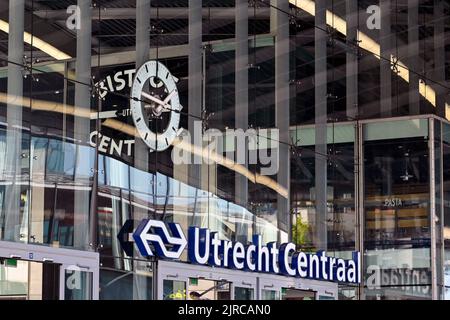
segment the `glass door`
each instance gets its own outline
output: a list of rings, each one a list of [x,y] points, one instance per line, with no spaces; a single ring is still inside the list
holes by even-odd
[[[259,300],[282,300],[282,293],[285,288],[294,287],[294,279],[277,276],[267,275],[261,275],[258,280],[259,284]]]
[[[264,274],[259,276],[258,281],[259,296],[258,299],[263,300],[317,300],[315,299],[324,300],[338,300],[338,287],[337,283],[328,282],[313,280],[287,277],[283,276],[269,275]]]
[[[236,286],[234,289],[234,300],[255,300],[255,289],[251,287],[251,285],[248,286],[250,287],[242,287]]]
[[[0,298],[11,299],[47,300],[98,300],[99,292],[99,253],[91,252],[19,243],[7,242],[0,242],[0,279],[2,284],[0,288]]]
[[[61,274],[64,278],[64,300],[93,300],[93,280],[94,276],[93,272],[88,269],[83,269],[74,266],[70,266],[62,270],[61,269]]]
[[[186,279],[181,280],[163,279],[163,293],[162,300],[187,300],[186,281]]]
[[[257,279],[255,274],[245,272],[219,268],[214,268],[177,262],[165,261],[159,261],[157,278],[158,284],[158,299],[173,300],[253,300],[257,299]]]

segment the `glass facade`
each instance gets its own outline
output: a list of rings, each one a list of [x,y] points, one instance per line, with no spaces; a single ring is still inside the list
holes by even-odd
[[[143,218],[179,223],[185,233],[191,225],[216,231],[221,239],[249,243],[253,234],[261,234],[264,243],[293,241],[299,250],[314,252],[324,250],[331,256],[349,259],[353,250],[362,252],[364,282],[359,286],[339,285],[339,299],[450,299],[450,164],[450,108],[449,27],[450,4],[446,1],[260,0],[63,0],[0,0],[0,241],[99,253],[100,259],[99,285],[89,273],[67,269],[64,277],[79,276],[80,286],[63,290],[65,299],[93,299],[89,288],[98,285],[100,299],[156,299],[158,290],[163,290],[164,299],[191,299],[188,283],[166,278],[157,290],[157,271],[155,261],[143,258],[134,247],[130,256],[122,248],[118,235],[124,224],[131,223],[131,230]],[[252,288],[215,282],[212,297],[244,299],[313,299],[315,293],[283,292],[266,287],[260,295]],[[187,262],[187,253],[183,253],[180,263]],[[13,289],[23,295],[23,287]]]

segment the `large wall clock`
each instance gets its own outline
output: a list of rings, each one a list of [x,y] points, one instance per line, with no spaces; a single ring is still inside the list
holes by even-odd
[[[131,111],[134,123],[140,136],[151,151],[163,151],[169,148],[179,133],[180,113],[183,107],[181,106],[175,77],[170,72],[166,66],[157,61],[148,61],[137,71],[133,83],[131,90]],[[154,132],[149,124],[148,118],[157,119],[164,114],[170,114],[170,120],[165,121],[163,129]],[[152,88],[152,90],[146,90],[147,87]]]

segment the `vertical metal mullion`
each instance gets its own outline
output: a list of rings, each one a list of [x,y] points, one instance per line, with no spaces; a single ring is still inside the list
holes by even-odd
[[[434,0],[434,39],[433,37],[434,45],[434,80],[440,83],[444,84],[446,79],[445,70],[446,49],[445,48],[445,23],[446,19],[444,17],[444,1],[440,0]],[[437,115],[444,117],[446,116],[445,103],[446,89],[441,85],[435,85],[436,93],[436,111]]]
[[[445,289],[445,276],[444,271],[445,257],[444,234],[444,177],[443,179],[444,172],[444,168],[443,163],[444,159],[443,144],[443,124],[441,121],[440,128],[440,150],[440,187],[441,185],[440,192],[440,214],[439,218],[440,224],[440,237],[441,241],[440,245],[441,257],[440,261],[441,263],[438,267],[440,268],[441,278],[441,283],[439,284],[441,288],[441,295],[438,299],[444,299]]]
[[[326,250],[327,248],[327,169],[328,164],[327,149],[327,41],[328,37],[326,20],[327,0],[316,0],[315,33],[315,185],[316,229],[316,234],[318,241],[316,245],[319,250]]]
[[[8,96],[7,107],[7,120],[8,126],[6,136],[7,149],[6,156],[6,170],[10,173],[12,178],[11,185],[7,185],[5,192],[6,208],[4,212],[5,223],[4,228],[5,233],[3,236],[4,240],[16,241],[20,241],[20,232],[16,232],[19,225],[20,197],[21,186],[17,182],[21,175],[22,143],[23,111],[23,106],[14,104],[14,101],[22,99],[23,95],[23,71],[27,72],[27,70],[23,70],[24,38],[25,0],[9,0],[9,15],[10,31],[8,37],[8,75],[7,92]]]
[[[136,37],[135,41],[136,49],[136,71],[148,61],[150,57],[150,49],[151,23],[150,19],[151,13],[151,0],[136,0]],[[150,156],[148,148],[144,142],[140,139],[135,139],[134,160],[134,164],[137,171],[135,171],[139,176],[139,172],[148,172],[149,168]],[[142,299],[146,299],[149,297],[142,295],[141,297],[141,292],[147,292],[147,282],[145,277],[138,277],[133,274],[133,298]],[[149,210],[136,207],[135,209],[133,218],[136,220],[149,217]],[[145,269],[147,262],[139,260],[133,260],[132,264],[134,272],[138,269]],[[159,275],[154,272],[152,281],[153,283],[153,290],[155,290],[157,280]],[[148,183],[148,189],[145,190],[148,196],[153,192],[153,196],[155,194],[154,190],[149,190],[152,186]],[[155,175],[152,181],[154,186],[156,182],[157,169],[155,171]],[[133,178],[139,179],[138,175]],[[154,166],[158,166],[156,162]]]
[[[248,92],[249,71],[248,67],[249,63],[248,28],[248,0],[236,0],[236,41],[235,64],[235,129],[248,130],[248,109],[249,105]],[[248,180],[241,174],[235,172],[235,202],[245,207],[248,205]],[[247,242],[247,231],[244,224],[237,222],[236,229],[236,241]],[[248,144],[245,142],[245,162],[244,166],[248,168]]]
[[[188,91],[188,114],[188,128],[191,135],[195,135],[194,130],[196,121],[200,121],[202,115],[202,111],[204,107],[202,99],[202,65],[203,59],[202,36],[202,0],[189,0],[189,21],[188,68],[189,72]],[[190,185],[196,188],[200,188],[201,182],[201,157],[194,155],[193,158],[193,164],[189,165],[188,172],[189,173],[188,180]],[[198,221],[194,213],[190,225],[198,225],[202,221]]]
[[[149,60],[150,54],[150,30],[151,26],[150,22],[151,0],[136,0],[136,38],[135,42],[136,46],[136,71]],[[136,139],[134,151],[134,165],[137,170],[147,172],[149,168],[149,164],[150,156],[148,148],[142,139]],[[136,208],[137,216],[133,217],[136,219],[145,218],[149,216],[148,210]],[[146,192],[148,195],[152,193],[149,186]],[[134,179],[139,179],[139,177],[135,175]],[[156,174],[153,182],[155,184]]]
[[[63,100],[63,114],[62,135],[62,140],[63,144],[65,143],[67,135],[67,106],[68,88],[68,84],[69,82],[68,77],[69,73],[68,71],[69,65],[68,61],[64,62],[64,79]]]
[[[365,222],[364,217],[365,213],[364,206],[364,196],[365,192],[364,187],[364,147],[363,124],[357,121],[356,126],[356,135],[355,144],[356,154],[355,158],[356,162],[356,184],[357,188],[356,195],[356,218],[357,222],[356,227],[356,235],[355,239],[356,241],[357,249],[361,254],[361,271],[363,274],[365,269],[364,246],[364,234]],[[364,277],[365,276],[361,275],[362,282],[360,284],[358,289],[359,293],[359,298],[364,300]]]
[[[391,1],[380,1],[381,17],[380,42],[380,51],[381,55],[380,64],[380,111],[381,117],[390,117],[392,114],[392,81],[391,60],[392,46],[391,23]]]
[[[411,71],[409,73],[409,115],[416,115],[420,114],[420,106],[419,83],[419,77],[417,73],[419,68],[419,21],[418,23],[419,15],[419,0],[408,0],[408,51],[409,57],[408,61],[408,66]]]
[[[358,3],[354,0],[346,0],[346,9],[347,31],[347,43],[348,47],[353,49],[347,52],[346,57],[347,64],[346,65],[346,77],[347,117],[351,120],[356,119],[358,112],[358,54],[357,50],[358,30],[357,31],[358,23]]]
[[[281,241],[281,231],[290,232],[290,204],[289,200],[290,196],[290,147],[290,139],[289,128],[290,122],[289,118],[290,104],[290,86],[289,82],[290,78],[290,53],[289,30],[289,15],[285,12],[289,12],[289,0],[271,0],[271,17],[271,33],[275,35],[275,119],[276,127],[279,131],[279,137],[278,150],[279,160],[277,180],[278,184],[287,190],[287,197],[277,194],[277,219],[279,232],[278,233],[278,241]],[[269,143],[272,144],[272,139]]]
[[[431,273],[432,279],[431,284],[432,296],[432,300],[437,300],[437,280],[436,257],[436,235],[435,212],[435,206],[436,202],[435,195],[435,155],[434,132],[434,119],[430,117],[429,122],[429,146],[430,158],[429,166],[430,184],[430,210],[429,214],[430,228],[430,232],[431,244],[430,242]]]
[[[136,71],[149,60],[150,54],[150,20],[151,0],[136,0],[136,38],[135,42],[136,48]],[[134,161],[135,167],[139,170],[148,171],[149,161],[149,149],[141,139],[135,139]],[[148,215],[147,211],[144,215]],[[147,193],[150,193],[149,189]]]
[[[80,9],[80,23],[81,27],[77,32],[77,48],[76,71],[75,98],[75,105],[78,110],[85,109],[90,110],[91,106],[91,92],[90,88],[91,80],[91,57],[92,29],[92,0],[78,0],[78,5]],[[89,191],[81,190],[76,190],[74,196],[74,213],[78,215],[77,219],[81,222],[74,225],[74,247],[80,248],[90,249],[89,228]],[[90,123],[90,119],[75,115],[74,118],[74,137],[75,143],[82,145],[89,141]],[[75,171],[74,182],[75,184],[78,176]],[[97,174],[94,169],[93,175]]]

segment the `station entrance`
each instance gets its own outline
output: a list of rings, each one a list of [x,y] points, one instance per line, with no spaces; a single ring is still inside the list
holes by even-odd
[[[157,270],[157,289],[158,299],[165,300],[338,300],[338,287],[336,283],[267,274],[263,274],[203,266],[184,263],[159,260]]]

